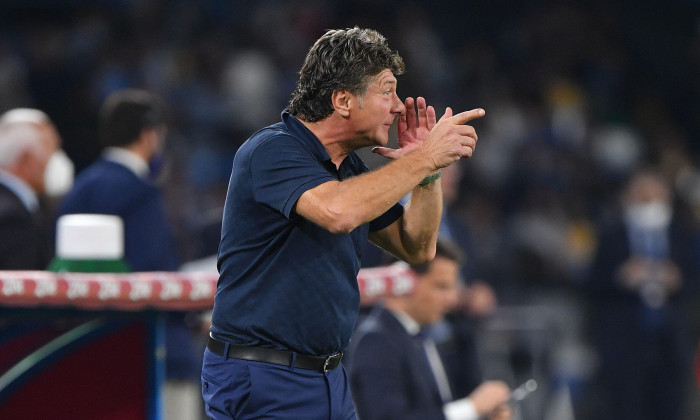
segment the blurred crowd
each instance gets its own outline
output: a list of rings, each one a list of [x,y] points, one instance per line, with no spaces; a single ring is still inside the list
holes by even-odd
[[[634,196],[628,188],[630,177],[642,170],[668,189],[664,199],[682,225],[685,260],[700,261],[700,236],[692,236],[700,219],[700,3],[691,0],[649,1],[614,0],[510,2],[506,1],[433,3],[391,0],[322,1],[128,0],[65,1],[17,0],[0,3],[0,113],[19,106],[41,109],[53,120],[78,173],[94,161],[101,152],[97,138],[98,108],[109,94],[123,88],[143,88],[164,98],[170,112],[166,166],[159,179],[165,194],[165,205],[185,262],[217,253],[223,203],[233,155],[241,143],[256,129],[277,121],[291,93],[307,49],[325,29],[356,26],[376,28],[405,59],[408,71],[399,79],[398,96],[422,96],[441,113],[447,105],[458,111],[482,107],[488,112],[476,125],[480,139],[475,155],[445,177],[446,201],[451,238],[462,245],[468,259],[462,270],[466,284],[479,279],[493,289],[501,316],[483,319],[482,352],[496,367],[503,342],[509,342],[509,363],[514,371],[524,364],[546,371],[553,388],[564,382],[580,418],[596,418],[596,410],[607,410],[604,368],[618,360],[600,345],[601,326],[627,312],[612,302],[640,295],[645,318],[640,340],[658,351],[667,337],[652,340],[671,316],[658,308],[673,308],[675,325],[684,324],[675,358],[683,361],[698,343],[700,325],[697,267],[683,268],[675,283],[659,292],[644,291],[631,280],[609,294],[597,283],[613,283],[619,260],[602,254],[615,246],[607,229],[626,217]],[[644,257],[673,261],[674,244]],[[695,397],[697,392],[688,377],[679,391]],[[522,331],[546,331],[545,340]],[[660,364],[673,353],[659,352]],[[623,233],[618,239],[621,243],[635,235]],[[486,366],[484,371],[499,374],[499,368]],[[382,163],[367,155],[369,166]],[[635,329],[617,323],[623,333]],[[642,196],[641,203],[661,201]],[[664,367],[654,381],[663,382]],[[690,374],[689,361],[680,366]],[[676,241],[671,233],[664,241]]]

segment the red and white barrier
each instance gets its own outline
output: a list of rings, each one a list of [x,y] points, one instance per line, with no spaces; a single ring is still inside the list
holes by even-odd
[[[87,309],[139,310],[144,309],[175,310],[206,310],[212,307],[219,274],[206,272],[141,272],[121,274],[103,273],[80,273],[37,271],[0,271],[0,305],[29,307],[44,306],[66,306]],[[384,296],[405,294],[412,289],[415,276],[406,264],[399,263],[389,266],[359,270],[358,283],[363,303],[370,303]]]

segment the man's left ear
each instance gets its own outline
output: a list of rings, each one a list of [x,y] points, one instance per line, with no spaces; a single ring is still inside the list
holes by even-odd
[[[347,118],[350,113],[350,102],[353,96],[349,91],[342,89],[333,92],[332,97],[332,104],[335,111],[339,113],[340,116]]]

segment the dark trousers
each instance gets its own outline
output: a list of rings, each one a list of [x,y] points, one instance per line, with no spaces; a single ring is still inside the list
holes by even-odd
[[[335,369],[326,373],[260,362],[248,361],[220,356],[206,349],[204,355],[201,381],[206,413],[211,419],[262,419],[356,420],[355,411],[352,401],[347,375],[342,365]]]

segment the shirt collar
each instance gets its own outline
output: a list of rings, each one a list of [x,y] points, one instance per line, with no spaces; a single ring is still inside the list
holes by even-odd
[[[104,159],[120,164],[126,167],[139,177],[142,178],[146,178],[150,175],[150,170],[147,162],[136,154],[126,149],[118,147],[107,147],[102,155]]]
[[[304,143],[317,157],[321,162],[330,162],[331,159],[322,144],[316,136],[294,116],[290,114],[289,110],[285,109],[281,115],[283,123],[285,124],[287,128],[293,135]]]
[[[409,335],[414,336],[420,332],[421,328],[419,324],[412,318],[409,315],[402,311],[396,310],[389,310],[396,318],[408,333]]]
[[[38,197],[33,188],[23,180],[17,177],[6,170],[0,169],[0,184],[4,185],[16,195],[27,209],[28,211],[33,212],[37,211],[39,208],[39,202]]]

